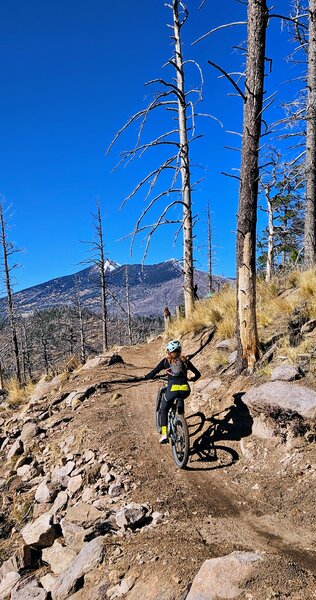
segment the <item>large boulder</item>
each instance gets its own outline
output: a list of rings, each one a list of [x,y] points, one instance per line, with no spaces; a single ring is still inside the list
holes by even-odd
[[[258,553],[236,551],[226,556],[205,560],[193,581],[192,586],[185,600],[220,600],[240,598],[244,590],[243,583],[250,575],[255,563],[261,559],[262,555]]]
[[[107,353],[102,355],[101,355],[89,360],[81,367],[80,371],[90,370],[90,369],[98,367],[110,366],[110,365],[118,363],[124,363],[123,358],[119,354],[115,353]]]
[[[302,376],[301,370],[297,366],[289,364],[280,365],[273,370],[271,376],[271,381],[293,381],[301,378]]]
[[[104,548],[103,538],[100,536],[85,544],[78,555],[68,567],[58,577],[51,591],[52,600],[63,600],[70,597],[70,595],[76,591],[77,583],[89,572],[100,564],[103,558],[105,549]]]
[[[275,381],[266,383],[256,387],[252,387],[243,395],[242,400],[248,407],[251,415],[255,417],[261,413],[266,413],[270,406],[299,413],[302,417],[313,418],[316,416],[316,392],[307,387],[288,382]]]
[[[48,513],[44,513],[33,522],[28,524],[22,529],[21,533],[24,540],[27,545],[34,546],[39,548],[43,548],[48,547],[52,545],[54,541],[56,536],[56,532],[53,523],[53,515]]]

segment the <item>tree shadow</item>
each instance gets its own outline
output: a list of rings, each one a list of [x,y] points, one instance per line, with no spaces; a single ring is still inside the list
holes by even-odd
[[[234,403],[225,410],[215,414],[208,418],[201,412],[186,416],[191,442],[189,463],[187,467],[188,470],[213,470],[227,467],[231,465],[239,459],[239,454],[235,449],[218,443],[224,441],[238,441],[242,438],[251,435],[253,420],[246,405],[242,401],[243,392],[234,394]]]

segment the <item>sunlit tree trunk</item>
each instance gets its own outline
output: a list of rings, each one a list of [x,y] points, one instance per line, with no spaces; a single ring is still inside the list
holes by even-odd
[[[273,268],[274,241],[274,226],[273,209],[271,200],[268,189],[266,191],[266,197],[268,213],[268,242],[267,251],[266,274],[266,282],[269,282],[271,280]]]
[[[306,268],[312,267],[316,261],[316,0],[309,0],[309,32],[308,55],[308,71],[307,94],[307,106],[306,117],[307,121],[306,138],[306,204],[305,217],[304,240],[304,263]]]
[[[187,317],[192,312],[194,304],[194,287],[193,256],[193,235],[192,212],[191,194],[190,171],[189,152],[186,107],[186,100],[184,76],[183,59],[181,43],[181,29],[182,25],[179,18],[179,0],[173,0],[174,46],[175,44],[175,63],[178,93],[177,97],[178,103],[178,114],[180,145],[181,176],[182,182],[183,220],[183,245],[184,293],[185,313]]]
[[[213,285],[212,264],[212,243],[211,222],[210,207],[208,204],[207,219],[208,243],[208,270],[209,288],[209,292],[212,293],[213,291]]]
[[[258,164],[263,100],[265,45],[268,14],[265,0],[248,0],[248,35],[245,92],[242,147],[241,176],[237,229],[237,338],[238,342],[237,373],[247,368],[249,372],[253,372],[258,356],[258,340],[256,316],[256,230],[259,172]]]
[[[127,315],[127,325],[129,341],[130,345],[133,345],[132,330],[131,312],[130,303],[129,288],[128,269],[128,265],[126,265],[125,272],[126,295]]]

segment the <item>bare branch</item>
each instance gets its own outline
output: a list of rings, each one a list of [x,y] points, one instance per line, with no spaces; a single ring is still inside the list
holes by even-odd
[[[247,25],[247,21],[242,21],[238,22],[234,22],[226,24],[221,25],[209,31],[205,34],[193,42],[192,45],[194,45],[213,33],[225,28],[238,25]]]
[[[241,178],[238,176],[234,175],[221,171],[221,174],[228,177],[236,179],[240,181],[241,181]]]
[[[209,60],[208,59],[208,63],[212,66],[219,70],[232,84],[238,92],[245,102],[246,101],[246,97],[245,96],[239,87],[230,75],[223,69],[220,66],[213,62]]]

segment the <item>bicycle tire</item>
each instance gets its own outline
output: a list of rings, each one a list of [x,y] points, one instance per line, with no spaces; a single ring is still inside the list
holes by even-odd
[[[155,414],[155,426],[158,433],[161,433],[161,415],[160,411],[161,397],[161,392],[159,391],[157,395],[156,401]]]
[[[171,439],[172,449],[172,453],[173,459],[177,467],[182,469],[186,467],[188,461],[189,453],[189,434],[187,424],[184,416],[176,413],[174,423],[174,427],[175,439]]]

